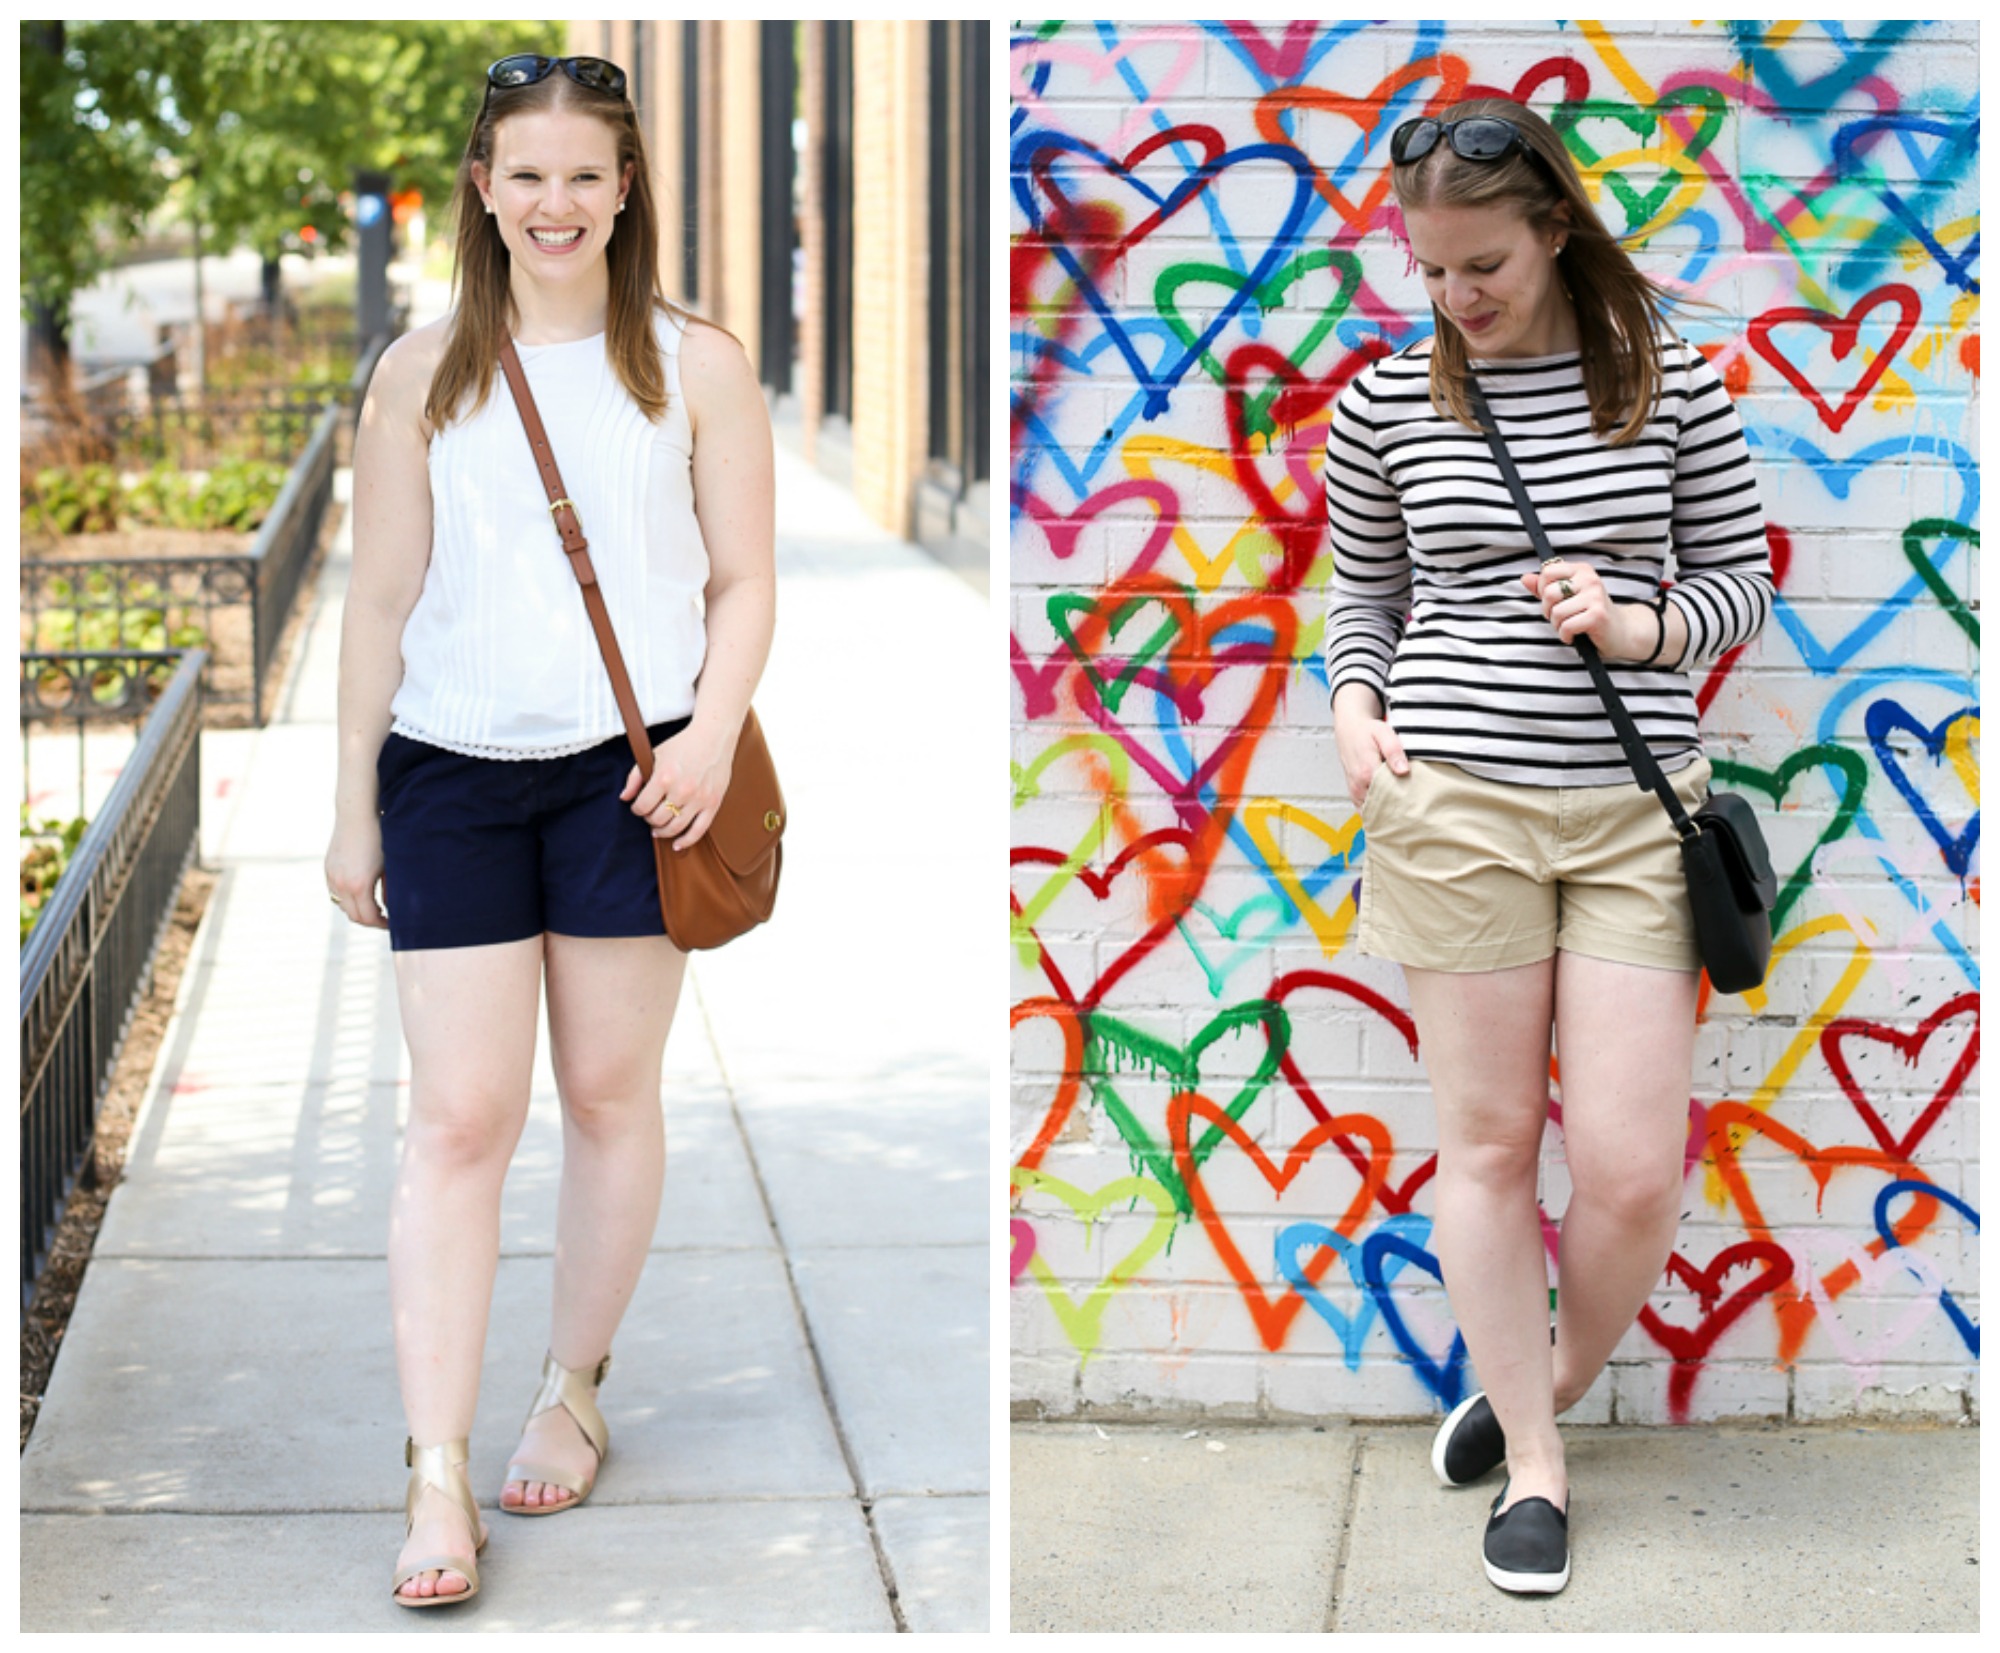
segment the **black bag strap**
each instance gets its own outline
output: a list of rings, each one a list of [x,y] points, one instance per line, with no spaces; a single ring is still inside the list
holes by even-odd
[[[1618,692],[1591,638],[1579,635],[1572,643],[1588,670],[1639,786],[1657,795],[1683,841],[1697,835],[1700,829],[1688,814],[1651,753]],[[1543,566],[1562,560],[1551,544],[1475,375],[1467,372],[1468,397]]]

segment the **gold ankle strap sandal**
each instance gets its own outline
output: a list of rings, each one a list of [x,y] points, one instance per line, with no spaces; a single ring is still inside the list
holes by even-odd
[[[479,1581],[475,1557],[488,1541],[464,1470],[468,1457],[468,1440],[462,1439],[420,1448],[406,1438],[406,1463],[412,1471],[406,1496],[406,1541],[415,1523],[417,1508],[426,1486],[449,1498],[464,1513],[475,1547],[473,1555],[443,1554],[425,1557],[397,1569],[392,1580],[392,1596],[401,1605],[417,1608],[465,1602],[478,1593]],[[453,1572],[465,1577],[468,1587],[464,1591],[421,1596],[401,1594],[402,1585],[425,1571]]]
[[[609,1430],[595,1402],[591,1389],[601,1384],[610,1369],[611,1357],[608,1353],[594,1368],[567,1369],[555,1361],[552,1354],[545,1355],[540,1383],[523,1428],[541,1414],[559,1407],[568,1412],[590,1444],[601,1467],[609,1451]],[[531,1516],[559,1513],[576,1507],[588,1497],[595,1484],[595,1473],[587,1481],[557,1468],[518,1457],[507,1465],[507,1484],[537,1482],[560,1487],[576,1495],[555,1505],[508,1504],[503,1498],[500,1506],[506,1513]]]

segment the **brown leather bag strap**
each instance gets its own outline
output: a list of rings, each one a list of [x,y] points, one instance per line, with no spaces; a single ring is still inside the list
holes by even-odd
[[[545,490],[562,548],[581,587],[589,618],[601,649],[628,738],[643,779],[651,778],[654,761],[653,749],[627,674],[573,501],[566,494],[551,445],[511,337],[503,341],[499,361],[518,410]]]

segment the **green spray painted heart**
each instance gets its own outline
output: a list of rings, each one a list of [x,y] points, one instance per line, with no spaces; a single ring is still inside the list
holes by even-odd
[[[1651,189],[1642,192],[1618,168],[1602,174],[1602,183],[1625,212],[1626,235],[1636,235],[1650,226],[1683,187],[1705,182],[1698,173],[1691,179],[1688,169],[1720,134],[1727,114],[1722,95],[1710,87],[1685,87],[1668,93],[1649,107],[1608,100],[1584,100],[1562,105],[1553,114],[1550,122],[1584,169],[1601,165],[1605,158],[1579,131],[1581,121],[1606,118],[1629,130],[1641,143],[1661,151],[1656,158],[1665,174]],[[1702,116],[1694,131],[1678,143],[1677,152],[1668,152],[1665,143],[1653,144],[1667,110],[1696,108]]]
[[[1183,1047],[1100,1011],[1084,1012],[1085,1073],[1096,1097],[1124,1141],[1135,1165],[1169,1190],[1181,1215],[1191,1214],[1191,1205],[1170,1145],[1147,1130],[1113,1082],[1113,1075],[1128,1070],[1169,1081],[1176,1093],[1203,1089],[1200,1070],[1202,1056],[1221,1039],[1261,1025],[1266,1046],[1254,1069],[1223,1109],[1232,1120],[1240,1119],[1276,1074],[1289,1044],[1290,1022],[1282,1006],[1257,998],[1220,1011]],[[1190,1146],[1194,1163],[1201,1165],[1225,1135],[1221,1126],[1212,1126]]]
[[[1715,782],[1754,787],[1780,805],[1795,778],[1822,765],[1836,769],[1846,784],[1836,787],[1836,808],[1828,825],[1781,886],[1771,915],[1773,934],[1783,933],[1784,921],[1810,882],[1813,864],[1820,850],[1847,833],[1860,807],[1867,782],[1867,761],[1860,753],[1828,742],[1805,748],[1786,759],[1775,771],[1722,758],[1712,760]]]
[[[1902,543],[1905,556],[1951,617],[1977,646],[1980,641],[1980,626],[1964,599],[1950,587],[1937,565],[1938,560],[1924,553],[1924,543],[1928,540],[1955,539],[1975,551],[1981,543],[1979,530],[1948,519],[1926,518],[1912,523],[1904,533]]]
[[[1080,663],[1106,709],[1116,713],[1136,674],[1164,650],[1182,630],[1181,619],[1169,610],[1139,650],[1126,658],[1120,671],[1107,679],[1090,651],[1078,641],[1071,623],[1071,615],[1100,611],[1100,599],[1060,591],[1048,598],[1047,613],[1053,629]],[[1105,637],[1112,640],[1148,604],[1164,605],[1156,595],[1133,594],[1110,610]]]
[[[1351,303],[1360,286],[1363,274],[1360,258],[1352,252],[1323,248],[1303,254],[1282,266],[1252,291],[1251,300],[1267,320],[1296,282],[1318,269],[1338,270],[1340,286],[1321,308],[1311,328],[1286,360],[1301,373]],[[1184,345],[1192,348],[1199,335],[1180,313],[1179,294],[1188,285],[1203,283],[1224,287],[1231,295],[1243,292],[1248,277],[1225,266],[1187,261],[1162,271],[1155,285],[1155,308]],[[1268,409],[1284,387],[1280,381],[1246,402],[1246,431],[1269,437],[1275,428]],[[1228,386],[1227,369],[1211,350],[1203,352],[1200,364],[1218,384]]]

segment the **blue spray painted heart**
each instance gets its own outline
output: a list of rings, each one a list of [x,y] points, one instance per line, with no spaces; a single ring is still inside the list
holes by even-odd
[[[1859,178],[1873,186],[1894,219],[1937,261],[1947,281],[1962,290],[1977,294],[1980,285],[1971,272],[1979,253],[1979,236],[1976,232],[1960,253],[1950,254],[1940,245],[1918,211],[1888,184],[1875,181],[1859,147],[1865,140],[1889,131],[1902,137],[1902,148],[1918,177],[1917,193],[1936,202],[1945,199],[1965,178],[1977,157],[1979,122],[1952,123],[1905,114],[1891,114],[1852,122],[1838,129],[1832,143],[1833,160],[1841,178]],[[1895,226],[1885,224],[1855,254],[1856,259],[1890,261],[1901,238]],[[1943,140],[1926,162],[1914,140],[1921,135]]]
[[[1441,1406],[1449,1410],[1463,1398],[1467,1347],[1461,1334],[1455,1330],[1448,1349],[1442,1358],[1433,1358],[1409,1329],[1396,1305],[1391,1289],[1390,1258],[1401,1258],[1443,1283],[1440,1266],[1432,1252],[1399,1233],[1377,1228],[1363,1245],[1363,1280],[1397,1346]]]
[[[1310,164],[1295,148],[1259,143],[1209,155],[1163,194],[1132,169],[1164,144],[1213,130],[1183,126],[1154,135],[1119,161],[1075,135],[1047,128],[1032,129],[1017,140],[1012,157],[1015,197],[1034,232],[1050,234],[1051,251],[1119,347],[1144,392],[1144,418],[1151,419],[1166,411],[1173,390],[1243,308],[1253,294],[1295,250],[1319,206]],[[1035,184],[1063,199],[1052,183],[1054,163],[1064,155],[1074,156],[1119,179],[1154,206],[1153,215],[1127,232],[1121,253],[1202,197],[1230,169],[1262,161],[1275,163],[1292,173],[1292,195],[1283,217],[1255,262],[1247,266],[1245,286],[1221,305],[1203,333],[1160,370],[1148,365],[1129,344],[1126,327],[1097,283],[1093,267],[1105,261],[1081,259],[1062,239],[1062,225],[1051,223]],[[1241,239],[1224,221],[1213,226],[1227,251]]]
[[[1889,1203],[1897,1196],[1905,1193],[1926,1195],[1957,1210],[1970,1221],[1977,1232],[1981,1224],[1978,1212],[1962,1199],[1924,1180],[1899,1180],[1884,1187],[1877,1196],[1874,1207],[1874,1225],[1889,1249],[1901,1249],[1888,1216]],[[1979,1355],[1980,1327],[1966,1313],[1947,1289],[1940,1288],[1939,1302],[1975,1358]]]
[[[1942,760],[1953,725],[1966,718],[1978,719],[1977,706],[1958,710],[1933,727],[1926,728],[1896,701],[1884,699],[1873,702],[1865,712],[1864,723],[1870,744],[1885,775],[1910,806],[1941,851],[1948,869],[1963,880],[1979,843],[1980,813],[1976,808],[1963,830],[1955,835],[1946,828],[1903,766],[1902,759],[1890,742],[1890,735],[1898,730],[1914,735],[1936,765]]]
[[[1872,445],[1843,460],[1836,459],[1805,438],[1746,421],[1745,436],[1750,448],[1792,455],[1838,500],[1848,501],[1858,479],[1872,466],[1883,463],[1907,464],[1912,457],[1921,454],[1945,458],[1956,470],[1961,488],[1958,510],[1950,513],[1953,521],[1972,523],[1979,503],[1978,457],[1958,444],[1941,439],[1915,435],[1896,437]],[[1837,675],[1927,589],[1923,577],[1913,573],[1847,634],[1830,645],[1822,642],[1806,623],[1800,611],[1781,592],[1776,598],[1773,614],[1814,676]],[[1931,564],[1939,572],[1961,547],[1959,540],[1942,538]]]
[[[1274,1243],[1279,1271],[1312,1310],[1326,1322],[1340,1342],[1348,1370],[1359,1371],[1365,1341],[1379,1313],[1377,1302],[1365,1281],[1364,1242],[1360,1245],[1320,1223],[1297,1223],[1280,1230]],[[1331,1246],[1340,1256],[1359,1295],[1356,1311],[1350,1316],[1329,1301],[1320,1286],[1308,1277],[1298,1258],[1301,1252]],[[1369,1236],[1386,1233],[1403,1236],[1419,1248],[1428,1240],[1432,1220],[1419,1214],[1406,1212],[1389,1215]],[[1409,1257],[1398,1255],[1388,1258],[1381,1270],[1385,1289],[1409,1263]]]
[[[1940,689],[1957,699],[1946,704],[1973,702],[1978,696],[1978,685],[1967,675],[1918,666],[1880,668],[1858,673],[1840,686],[1820,711],[1815,737],[1820,742],[1838,741],[1843,723],[1855,708],[1864,706],[1887,691],[1901,691],[1910,683]],[[1930,929],[1942,952],[1958,964],[1969,984],[1978,988],[1981,969],[1962,938],[1955,933],[1955,916],[1949,912],[1938,914]],[[1918,914],[1928,916],[1938,911],[1921,890],[1886,854],[1878,861],[1892,884]],[[1886,836],[1865,805],[1854,819],[1854,835],[1880,844]]]

